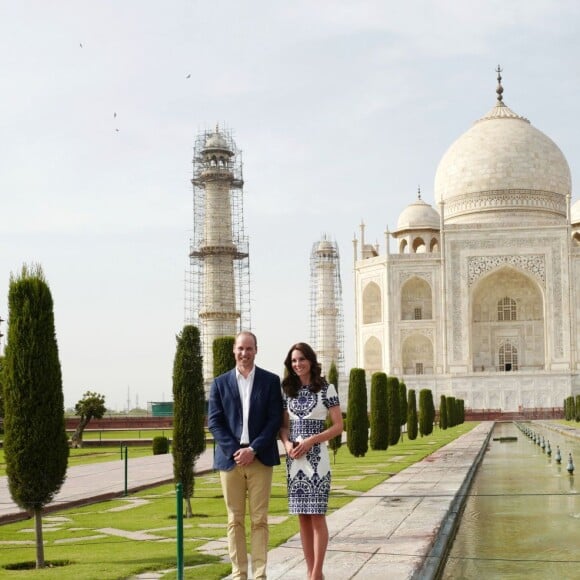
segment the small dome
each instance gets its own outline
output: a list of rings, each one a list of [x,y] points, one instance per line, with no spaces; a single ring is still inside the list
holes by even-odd
[[[228,149],[228,145],[224,137],[219,133],[214,133],[208,137],[205,143],[205,148],[213,148]]]
[[[225,150],[231,152],[231,149],[227,141],[224,136],[220,133],[218,128],[216,126],[215,132],[208,136],[205,142],[204,150],[213,149]]]
[[[315,253],[322,255],[333,255],[337,253],[336,243],[330,240],[324,235],[322,239],[317,243],[315,245]]]
[[[399,217],[397,224],[397,232],[408,230],[440,229],[440,215],[433,207],[422,200],[419,195],[417,200],[405,208]]]
[[[571,224],[574,225],[580,225],[580,200],[578,200],[572,205],[571,210]]]

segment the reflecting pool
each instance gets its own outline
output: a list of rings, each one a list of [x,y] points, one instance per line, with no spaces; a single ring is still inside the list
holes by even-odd
[[[489,578],[538,579],[580,579],[580,497],[578,493],[578,480],[580,476],[580,440],[567,438],[532,422],[520,424],[530,428],[549,442],[552,453],[548,457],[547,450],[531,440],[512,423],[497,423],[482,463],[474,479],[460,524],[442,576],[443,579]],[[576,475],[570,476],[566,469],[569,452],[573,455]],[[555,458],[557,446],[561,449],[562,461],[559,465]],[[514,437],[518,439],[499,441],[494,439]]]

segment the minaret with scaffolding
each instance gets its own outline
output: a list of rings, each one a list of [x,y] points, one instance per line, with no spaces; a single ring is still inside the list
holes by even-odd
[[[198,326],[201,335],[204,380],[207,388],[213,378],[213,342],[218,337],[233,336],[241,330],[250,330],[250,293],[248,241],[244,231],[243,208],[243,182],[241,152],[237,148],[230,132],[216,125],[215,130],[200,133],[195,140],[193,162],[193,236],[190,254],[190,273],[186,295],[186,322]]]
[[[322,368],[323,375],[327,374],[333,361],[337,368],[340,377],[344,375],[344,349],[342,291],[340,272],[340,257],[337,243],[329,240],[324,234],[321,241],[313,243],[310,262],[311,268],[311,342]]]

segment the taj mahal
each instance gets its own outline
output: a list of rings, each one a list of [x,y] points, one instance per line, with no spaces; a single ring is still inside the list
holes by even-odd
[[[395,230],[386,232],[384,250],[365,242],[365,226],[361,225],[359,238],[354,240],[355,304],[355,364],[370,373],[380,370],[403,379],[408,389],[431,388],[436,402],[442,394],[464,399],[466,408],[514,411],[562,406],[565,397],[580,393],[580,200],[572,203],[571,173],[565,155],[551,139],[504,103],[501,71],[499,67],[496,105],[453,143],[444,154],[435,173],[434,186],[435,209],[420,197],[401,212]]]

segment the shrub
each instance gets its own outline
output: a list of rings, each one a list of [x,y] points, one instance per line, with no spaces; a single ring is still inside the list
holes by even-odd
[[[406,424],[407,420],[407,404],[408,406],[407,397],[407,392],[406,385],[403,381],[399,381],[399,395],[400,411],[400,415],[401,427]]]
[[[368,433],[369,423],[367,409],[367,397],[365,373],[364,369],[360,368],[353,368],[350,372],[349,380],[348,401],[347,416],[348,414],[347,429],[347,446],[352,455],[356,457],[364,456],[368,450]]]
[[[157,455],[166,454],[169,452],[169,439],[164,436],[157,436],[153,438],[152,445],[153,455]]]
[[[213,373],[215,377],[227,372],[235,367],[235,358],[233,350],[235,342],[235,337],[231,336],[226,336],[215,338],[212,345],[213,361]]]
[[[388,433],[389,445],[396,445],[400,439],[401,427],[400,411],[399,392],[399,382],[397,377],[388,377],[387,382],[387,396],[388,418]]]
[[[439,419],[439,425],[441,429],[446,430],[448,426],[447,408],[446,401],[446,396],[442,394],[440,398]]]
[[[433,423],[435,414],[434,411],[433,397],[430,389],[421,389],[419,396],[419,431],[422,436],[431,434],[433,430]]]
[[[374,450],[387,450],[389,442],[388,433],[387,383],[387,375],[383,372],[375,372],[371,377],[371,398],[370,421],[370,447]]]
[[[334,385],[338,394],[339,389],[338,380],[338,373],[337,368],[334,361],[332,361],[328,374],[327,379],[329,383]],[[328,441],[328,445],[329,449],[333,452],[334,461],[336,461],[336,456],[338,451],[342,445],[342,432],[336,436]],[[328,417],[326,424],[327,428],[331,426],[332,421]],[[343,414],[343,429],[347,428],[346,427],[346,423],[344,421],[344,412]]]
[[[457,425],[456,416],[456,401],[455,397],[450,396],[446,398],[447,416],[447,422],[449,427],[453,427]]]
[[[416,402],[416,393],[414,389],[410,389],[408,393],[407,418],[407,433],[410,440],[414,440],[417,438],[418,430],[418,424]]]

